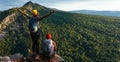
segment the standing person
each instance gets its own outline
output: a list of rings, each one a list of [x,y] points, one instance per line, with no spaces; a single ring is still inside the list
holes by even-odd
[[[30,34],[32,41],[32,52],[36,54],[39,54],[39,41],[38,41],[40,37],[40,34],[39,29],[40,31],[39,26],[39,21],[40,21],[54,13],[54,11],[52,11],[49,13],[41,17],[39,14],[39,13],[36,9],[32,10],[32,16],[29,15],[25,13],[21,10],[17,8],[16,8],[20,13],[27,17],[28,20],[29,18],[29,28]]]
[[[56,54],[57,49],[56,44],[52,39],[52,38],[51,34],[47,34],[46,37],[46,38],[42,43],[42,49],[43,55],[51,58],[52,57]]]

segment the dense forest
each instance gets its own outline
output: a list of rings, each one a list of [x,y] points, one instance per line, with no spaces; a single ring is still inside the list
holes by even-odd
[[[58,54],[63,58],[64,58],[66,62],[119,62],[120,60],[120,19],[116,17],[99,16],[95,15],[81,14],[73,13],[57,10],[55,10],[56,12],[47,18],[41,21],[40,24],[41,33],[41,37],[39,41],[41,41],[45,39],[45,35],[48,33],[50,33],[52,34],[52,38],[57,44],[57,54]],[[27,49],[31,49],[31,39],[29,35],[28,24],[28,22],[26,18],[19,13],[13,8],[5,11],[2,11],[0,14],[0,22],[7,16],[13,13],[17,13],[16,18],[13,22],[9,24],[6,28],[1,30],[1,34],[3,32],[5,32],[5,37],[1,39],[0,40],[0,56],[11,55],[9,54],[20,53],[25,55],[23,56],[27,56]],[[42,16],[50,12],[52,9],[44,7],[38,4],[30,2],[29,2],[24,5],[25,6],[20,7],[21,10],[26,10],[22,8],[31,8],[31,7],[39,10],[41,16]],[[30,13],[27,14],[31,15]]]

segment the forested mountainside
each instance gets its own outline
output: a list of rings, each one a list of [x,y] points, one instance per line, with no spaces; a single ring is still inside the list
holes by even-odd
[[[41,35],[41,39],[40,41],[44,40],[47,33],[51,33],[52,34],[52,38],[57,44],[57,52],[61,57],[65,59],[66,62],[119,62],[120,60],[120,19],[118,18],[111,17],[99,16],[83,14],[79,14],[67,12],[56,10],[56,12],[52,15],[45,19],[40,22]],[[28,53],[27,50],[29,47],[31,50],[31,39],[29,35],[28,24],[28,20],[13,8],[8,10],[0,12],[0,30],[1,28],[0,35],[0,55],[3,56],[12,54],[16,53],[20,53],[25,55],[26,57]],[[30,15],[31,15],[25,8],[30,9],[28,10],[37,9],[39,11],[41,16],[45,15],[46,14],[52,10],[53,9],[47,8],[36,3],[28,2],[26,4],[19,8],[22,10]]]

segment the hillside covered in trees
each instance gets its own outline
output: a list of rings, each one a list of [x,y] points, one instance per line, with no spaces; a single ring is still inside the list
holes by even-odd
[[[83,14],[79,14],[56,10],[56,12],[52,15],[49,17],[45,19],[40,22],[40,26],[41,32],[42,32],[40,41],[45,39],[45,35],[48,33],[51,33],[52,35],[53,40],[57,43],[57,52],[60,56],[64,58],[66,62],[119,62],[120,60],[120,20],[119,18],[93,15]],[[27,49],[30,48],[31,50],[31,39],[29,35],[28,24],[28,22],[26,18],[19,13],[13,8],[8,10],[0,12],[0,29],[1,29],[0,33],[4,35],[5,36],[0,35],[0,56],[11,55],[9,54],[20,53],[25,55],[23,56],[27,56]],[[38,9],[38,12],[39,10],[41,16],[46,14],[52,10],[53,9],[47,8],[45,7],[35,3],[29,2],[27,2],[24,6],[20,7],[20,9],[25,11],[26,12],[30,15],[31,15],[25,8],[30,9],[28,10],[34,9]],[[11,21],[9,22],[3,22],[7,20]]]

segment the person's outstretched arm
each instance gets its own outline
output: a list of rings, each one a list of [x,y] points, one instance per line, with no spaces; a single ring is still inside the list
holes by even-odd
[[[16,8],[19,12],[28,18],[30,18],[28,15],[21,10],[17,8]]]
[[[52,11],[42,17],[39,19],[41,20],[49,16],[55,12],[56,11]]]

